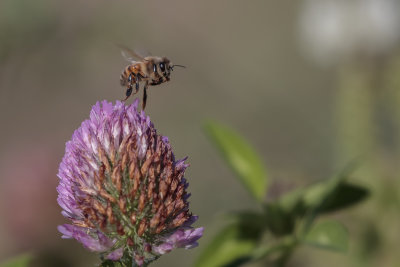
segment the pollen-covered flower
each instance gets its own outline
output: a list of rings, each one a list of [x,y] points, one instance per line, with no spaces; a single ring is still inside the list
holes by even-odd
[[[189,212],[188,194],[186,190],[188,185],[183,173],[188,166],[184,160],[175,160],[168,138],[158,135],[151,121],[143,112],[139,113],[137,109],[138,101],[128,106],[119,101],[115,105],[104,101],[93,106],[89,119],[83,122],[80,128],[75,131],[71,141],[67,142],[65,155],[59,167],[58,203],[63,209],[62,214],[71,220],[72,224],[65,224],[58,227],[64,238],[73,238],[79,241],[89,250],[101,253],[104,258],[115,260],[125,257],[133,259],[139,266],[152,261],[161,255],[167,253],[176,248],[192,248],[197,246],[197,240],[202,236],[203,227],[195,229],[191,226],[198,218]]]

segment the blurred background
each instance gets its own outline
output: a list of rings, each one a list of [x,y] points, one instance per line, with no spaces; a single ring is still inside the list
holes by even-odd
[[[201,217],[196,225],[206,227],[198,249],[174,251],[158,260],[153,266],[191,266],[195,258],[223,223],[225,211],[253,208],[254,202],[237,181],[204,135],[203,124],[206,119],[218,120],[234,128],[252,143],[267,165],[272,195],[280,194],[274,188],[297,187],[330,177],[339,171],[352,159],[361,157],[363,163],[354,175],[355,179],[370,188],[372,195],[368,201],[340,214],[340,218],[349,229],[351,242],[348,254],[339,254],[306,248],[298,250],[290,262],[289,266],[394,266],[400,262],[399,194],[400,122],[400,4],[398,0],[220,1],[125,1],[88,0],[84,1],[18,0],[1,0],[0,5],[0,107],[0,261],[22,252],[30,251],[36,254],[36,266],[94,266],[98,257],[87,251],[76,241],[62,239],[55,226],[66,222],[56,201],[57,169],[64,152],[65,143],[82,121],[87,118],[92,105],[102,99],[113,101],[124,98],[125,90],[119,84],[120,73],[126,64],[116,44],[147,50],[154,55],[167,56],[175,63],[188,66],[174,71],[171,82],[150,88],[146,111],[160,133],[169,137],[178,158],[189,156],[190,167],[185,174],[190,183],[192,212]]]

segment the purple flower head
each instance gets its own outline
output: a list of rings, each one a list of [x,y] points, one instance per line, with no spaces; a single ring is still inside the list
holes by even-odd
[[[79,241],[89,250],[98,252],[107,259],[117,260],[126,255],[132,259],[140,266],[176,248],[192,248],[197,246],[197,240],[202,236],[203,227],[195,229],[191,226],[198,218],[189,212],[189,204],[187,200],[190,194],[186,192],[188,185],[183,173],[188,166],[185,162],[186,159],[176,161],[167,137],[158,135],[151,121],[143,112],[139,113],[137,109],[138,101],[128,106],[119,101],[115,104],[104,101],[93,106],[90,116],[74,133],[71,140],[66,144],[66,151],[59,168],[58,204],[63,208],[62,214],[71,220],[71,224],[65,224],[58,227],[64,238],[73,238]]]

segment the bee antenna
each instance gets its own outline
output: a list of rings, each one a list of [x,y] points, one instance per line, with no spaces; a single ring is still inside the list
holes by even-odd
[[[171,66],[173,67],[178,66],[179,67],[186,68],[186,66],[180,65],[174,64],[176,65]]]

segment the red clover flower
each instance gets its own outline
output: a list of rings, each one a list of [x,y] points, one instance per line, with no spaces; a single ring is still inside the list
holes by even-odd
[[[168,138],[158,135],[149,117],[138,111],[138,100],[128,106],[118,101],[114,104],[104,101],[93,106],[90,116],[74,133],[71,140],[66,144],[66,151],[59,168],[58,203],[63,209],[62,214],[72,222],[58,227],[64,238],[73,238],[80,242],[89,250],[100,253],[103,259],[116,260],[127,258],[140,267],[177,248],[192,248],[198,245],[197,240],[203,235],[203,227],[195,228],[191,226],[198,218],[190,213],[188,199],[190,195],[187,191],[188,184],[184,176],[184,171],[189,166],[185,162],[186,158],[179,160],[175,160]]]

